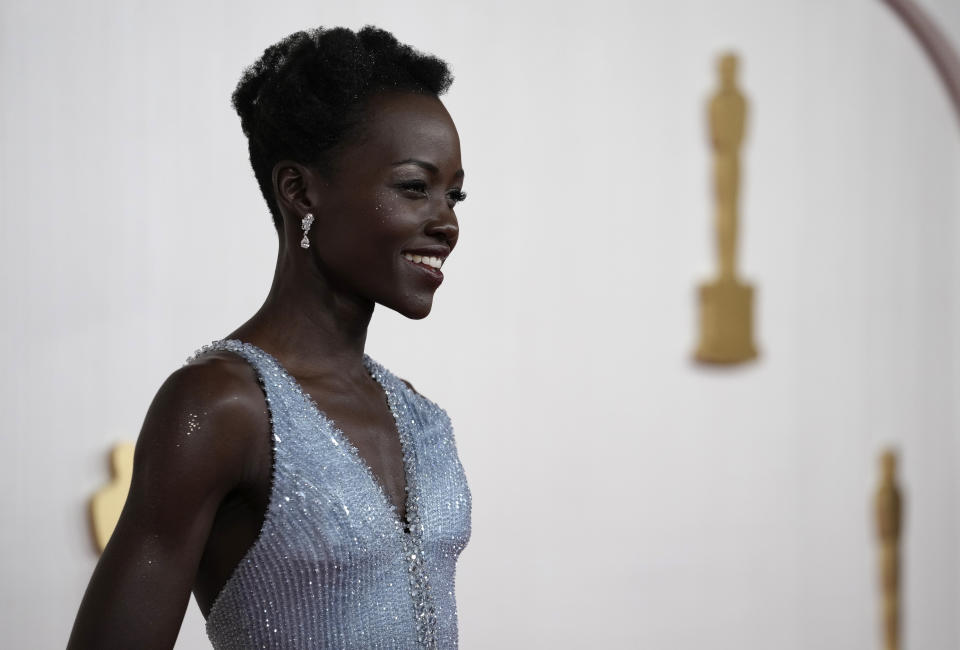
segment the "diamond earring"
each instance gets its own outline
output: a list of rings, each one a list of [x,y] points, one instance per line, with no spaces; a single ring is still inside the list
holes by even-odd
[[[311,213],[307,213],[302,219],[301,224],[304,234],[302,239],[300,243],[301,247],[305,249],[309,248],[310,244],[307,234],[313,222],[314,218]]]

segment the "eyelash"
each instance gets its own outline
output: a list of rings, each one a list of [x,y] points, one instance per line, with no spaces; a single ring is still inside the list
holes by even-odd
[[[427,194],[427,186],[425,182],[421,181],[409,181],[398,184],[399,188],[406,191],[412,191],[423,194]],[[467,194],[461,190],[451,190],[447,195],[448,199],[452,200],[454,204],[460,203],[467,198]]]

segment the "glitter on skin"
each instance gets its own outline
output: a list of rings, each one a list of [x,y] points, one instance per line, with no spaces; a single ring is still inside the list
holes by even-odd
[[[198,413],[192,412],[188,414],[186,431],[186,435],[190,435],[196,431],[200,428],[200,419]]]

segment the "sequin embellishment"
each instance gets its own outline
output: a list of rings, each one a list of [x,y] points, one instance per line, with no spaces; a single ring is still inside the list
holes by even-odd
[[[415,452],[409,427],[416,421],[411,419],[406,407],[397,399],[383,374],[371,364],[367,364],[368,369],[386,393],[389,408],[396,422],[402,449],[406,476],[407,497],[406,502],[406,516],[409,533],[405,533],[394,508],[394,519],[403,542],[405,557],[408,563],[409,579],[417,630],[417,639],[421,646],[429,650],[437,650],[436,630],[437,622],[434,603],[430,591],[429,580],[424,563],[424,554],[422,537],[423,526],[420,520],[418,505],[419,499],[415,478],[416,473]],[[369,470],[369,468],[352,445],[346,440],[346,445],[356,454],[359,463]],[[384,493],[384,497],[392,508],[392,504]]]
[[[271,422],[274,458],[270,502],[261,532],[216,598],[207,617],[207,632],[214,648],[411,648],[444,649],[457,647],[457,620],[453,585],[456,560],[470,537],[470,495],[456,451],[449,419],[443,409],[415,392],[365,354],[364,367],[382,387],[400,439],[407,485],[406,512],[407,531],[387,493],[352,443],[273,357],[249,343],[225,339],[200,348],[188,362],[211,350],[226,350],[240,355],[254,367],[266,397]]]

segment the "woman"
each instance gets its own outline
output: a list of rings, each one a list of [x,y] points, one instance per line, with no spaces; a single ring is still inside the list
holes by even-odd
[[[295,33],[270,48],[243,76],[232,98],[248,140],[251,163],[280,237],[274,283],[260,311],[226,338],[202,349],[163,384],[149,410],[136,447],[133,481],[123,513],[86,590],[70,639],[70,648],[169,648],[173,646],[192,590],[207,621],[207,633],[215,648],[455,648],[458,642],[453,586],[456,559],[470,536],[470,497],[446,412],[363,353],[368,324],[377,303],[416,320],[427,316],[443,276],[439,270],[459,239],[455,205],[464,198],[458,132],[439,98],[453,80],[444,62],[398,43],[391,34],[368,26],[357,33],[341,28]]]

